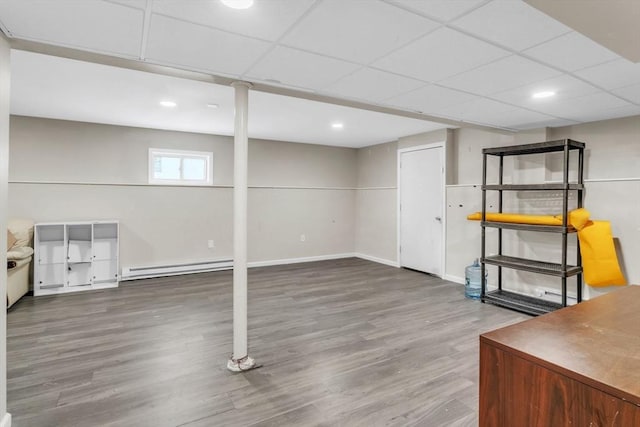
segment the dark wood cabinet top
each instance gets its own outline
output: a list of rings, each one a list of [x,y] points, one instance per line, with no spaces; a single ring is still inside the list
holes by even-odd
[[[640,406],[640,286],[631,285],[585,302],[513,325],[480,335],[481,342],[495,346],[612,395]]]

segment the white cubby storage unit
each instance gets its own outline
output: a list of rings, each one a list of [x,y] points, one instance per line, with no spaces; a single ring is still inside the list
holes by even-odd
[[[117,287],[119,279],[118,268],[118,259],[119,225],[117,221],[86,221],[82,222],[46,223],[39,223],[35,225],[34,245],[35,253],[34,282],[34,296],[49,295],[95,289]]]

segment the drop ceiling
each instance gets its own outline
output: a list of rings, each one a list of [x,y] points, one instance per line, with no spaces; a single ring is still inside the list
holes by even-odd
[[[224,135],[232,135],[234,128],[234,92],[231,86],[192,80],[16,50],[12,52],[11,103],[11,114],[67,120]],[[248,132],[250,137],[255,138],[349,147],[361,147],[394,140],[399,137],[444,128],[443,124],[291,97],[255,91],[251,91],[249,97],[249,111]],[[171,109],[160,105],[160,101],[174,101],[177,105]],[[330,126],[337,121],[345,126],[337,131]]]
[[[60,0],[56,1],[0,0],[0,28],[15,42],[28,41],[85,51],[292,90],[302,94],[331,97],[411,114],[428,120],[395,116],[251,91],[253,136],[350,146],[360,146],[447,126],[453,121],[515,130],[564,125],[640,114],[640,63],[632,62],[520,0],[256,0],[252,9],[236,10],[223,6],[219,0]],[[181,114],[181,130],[230,134],[231,90],[227,87],[137,72],[81,62],[15,51],[13,73],[18,89],[12,103],[20,114],[35,115],[43,107],[28,79],[59,94],[59,110],[69,110],[69,118],[98,121],[151,126],[159,120],[169,125],[171,115]],[[140,103],[161,95],[163,85],[179,87],[181,82],[192,103],[201,103],[220,95],[220,108],[215,111],[196,109],[153,114]],[[329,132],[326,121],[337,120],[348,110],[352,115],[344,129],[371,129],[353,138]],[[102,107],[85,99],[83,104],[65,106],[66,99],[78,101],[96,85],[103,86],[98,92]],[[69,62],[60,78],[45,76],[55,60]],[[553,90],[556,96],[533,100],[532,93]],[[123,102],[135,92],[145,93],[138,101]],[[309,135],[297,133],[297,124],[309,128]],[[291,136],[282,134],[276,127],[289,128]],[[434,117],[451,120],[445,124],[434,123]],[[219,114],[221,123],[206,122]],[[114,104],[121,110],[114,114]]]

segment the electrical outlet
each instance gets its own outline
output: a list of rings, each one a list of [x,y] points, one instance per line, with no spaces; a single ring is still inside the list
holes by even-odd
[[[209,249],[211,249],[215,248],[214,241],[215,240],[208,240],[207,243]]]
[[[305,242],[306,241],[306,237],[305,234],[301,234],[300,236],[300,240],[301,242]]]

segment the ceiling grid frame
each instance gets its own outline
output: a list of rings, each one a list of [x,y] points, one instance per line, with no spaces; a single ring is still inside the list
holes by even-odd
[[[565,32],[555,36],[547,40],[541,41],[520,51],[514,49],[470,32],[462,28],[450,24],[463,17],[470,14],[491,2],[491,0],[487,0],[477,5],[473,8],[445,22],[440,20],[442,27],[446,27],[499,48],[509,51],[513,55],[517,55],[534,62],[545,67],[553,68],[557,71],[571,76],[606,92],[610,92],[572,73],[553,66],[528,55],[524,53],[525,50],[532,49],[545,43],[570,34],[573,30],[569,29]],[[501,102],[512,106],[516,108],[524,109],[536,113],[545,113],[538,110],[507,103],[504,101],[491,98],[491,95],[482,95],[461,89],[440,84],[444,79],[426,83],[425,87],[431,84],[444,88],[470,94],[476,96],[493,101]],[[389,0],[381,0],[390,4],[403,9],[411,13],[415,13],[421,16],[436,20],[436,19],[394,2]],[[499,58],[492,61],[448,77],[449,78],[472,71],[476,69],[504,59],[505,58]],[[562,120],[575,121],[571,119],[557,116],[552,114],[551,117]],[[610,93],[622,100],[629,101],[616,94]],[[392,72],[372,66],[370,67],[381,71]],[[525,84],[513,88],[513,90],[529,85]],[[400,76],[405,76],[400,74],[395,73]],[[436,28],[430,32],[436,31]]]
[[[153,0],[146,0],[146,3],[142,33],[142,37],[139,56],[139,59],[143,61],[146,59],[146,51],[150,28],[152,14],[152,10]]]
[[[542,114],[559,120],[576,121],[555,110],[551,115],[542,103],[540,108],[524,103],[512,102],[495,96],[511,92],[553,79],[537,77],[530,82],[520,84],[506,90],[482,93],[475,92],[471,86],[469,91],[443,84],[446,79],[467,73],[509,57],[503,57],[459,72],[443,79],[427,80],[377,67],[373,64],[403,47],[408,46],[442,28],[446,28],[508,52],[522,59],[556,71],[559,78],[565,76],[576,80],[620,101],[615,110],[627,110],[632,113],[640,106],[636,95],[625,95],[625,90],[633,90],[640,82],[633,79],[625,80],[626,84],[619,86],[612,84],[601,85],[577,72],[620,61],[619,56],[604,62],[570,71],[527,54],[525,52],[575,32],[566,26],[566,31],[518,50],[463,28],[459,21],[485,7],[498,8],[499,0],[482,0],[463,12],[445,19],[419,11],[420,7],[409,7],[400,0],[377,0],[382,3],[402,11],[437,23],[434,27],[388,52],[367,61],[346,60],[340,57],[289,45],[283,41],[303,20],[327,0],[314,0],[274,41],[215,26],[194,22],[148,9],[157,2],[150,0],[138,1],[135,5],[115,0],[102,0],[103,2],[144,12],[143,36],[137,58],[151,65],[166,66],[211,75],[214,81],[246,79],[251,70],[278,47],[282,46],[309,54],[353,64],[353,70],[331,81],[324,82],[321,87],[313,88],[266,80],[249,80],[266,92],[275,93],[281,92],[305,98],[323,99],[329,102],[335,100],[340,105],[369,105],[371,110],[382,110],[407,116],[414,114],[425,120],[443,119],[442,122],[472,123],[509,130],[527,129],[527,123],[507,127],[461,117],[451,117],[443,110],[441,114],[424,114],[418,109],[386,102],[394,98],[431,87],[452,90],[489,102],[497,102],[522,113]],[[145,50],[150,29],[150,18],[154,15],[165,16],[174,20],[268,43],[269,47],[256,56],[243,72],[237,74],[226,72],[214,72],[207,68],[197,68],[180,64],[146,59]],[[368,69],[402,79],[409,79],[424,83],[412,89],[374,100],[370,98],[342,96],[328,90],[342,80]],[[58,44],[69,49],[112,55],[125,59],[137,59],[129,55],[74,45]],[[0,28],[8,34],[14,45],[18,39],[32,41],[35,45],[46,42],[39,39],[21,35],[16,39],[12,32],[3,21],[0,11]],[[571,99],[578,101],[581,96],[561,99],[564,104]],[[602,117],[614,114],[613,110],[604,111]],[[593,119],[593,115],[586,115],[585,119]],[[527,6],[538,13],[537,9]]]
[[[261,55],[244,71],[240,77],[243,79],[246,79],[247,74],[259,63],[268,55],[275,50],[275,49],[280,43],[283,38],[292,31],[292,30],[302,19],[313,11],[324,0],[314,0],[311,6],[293,23],[274,41],[269,49]]]

